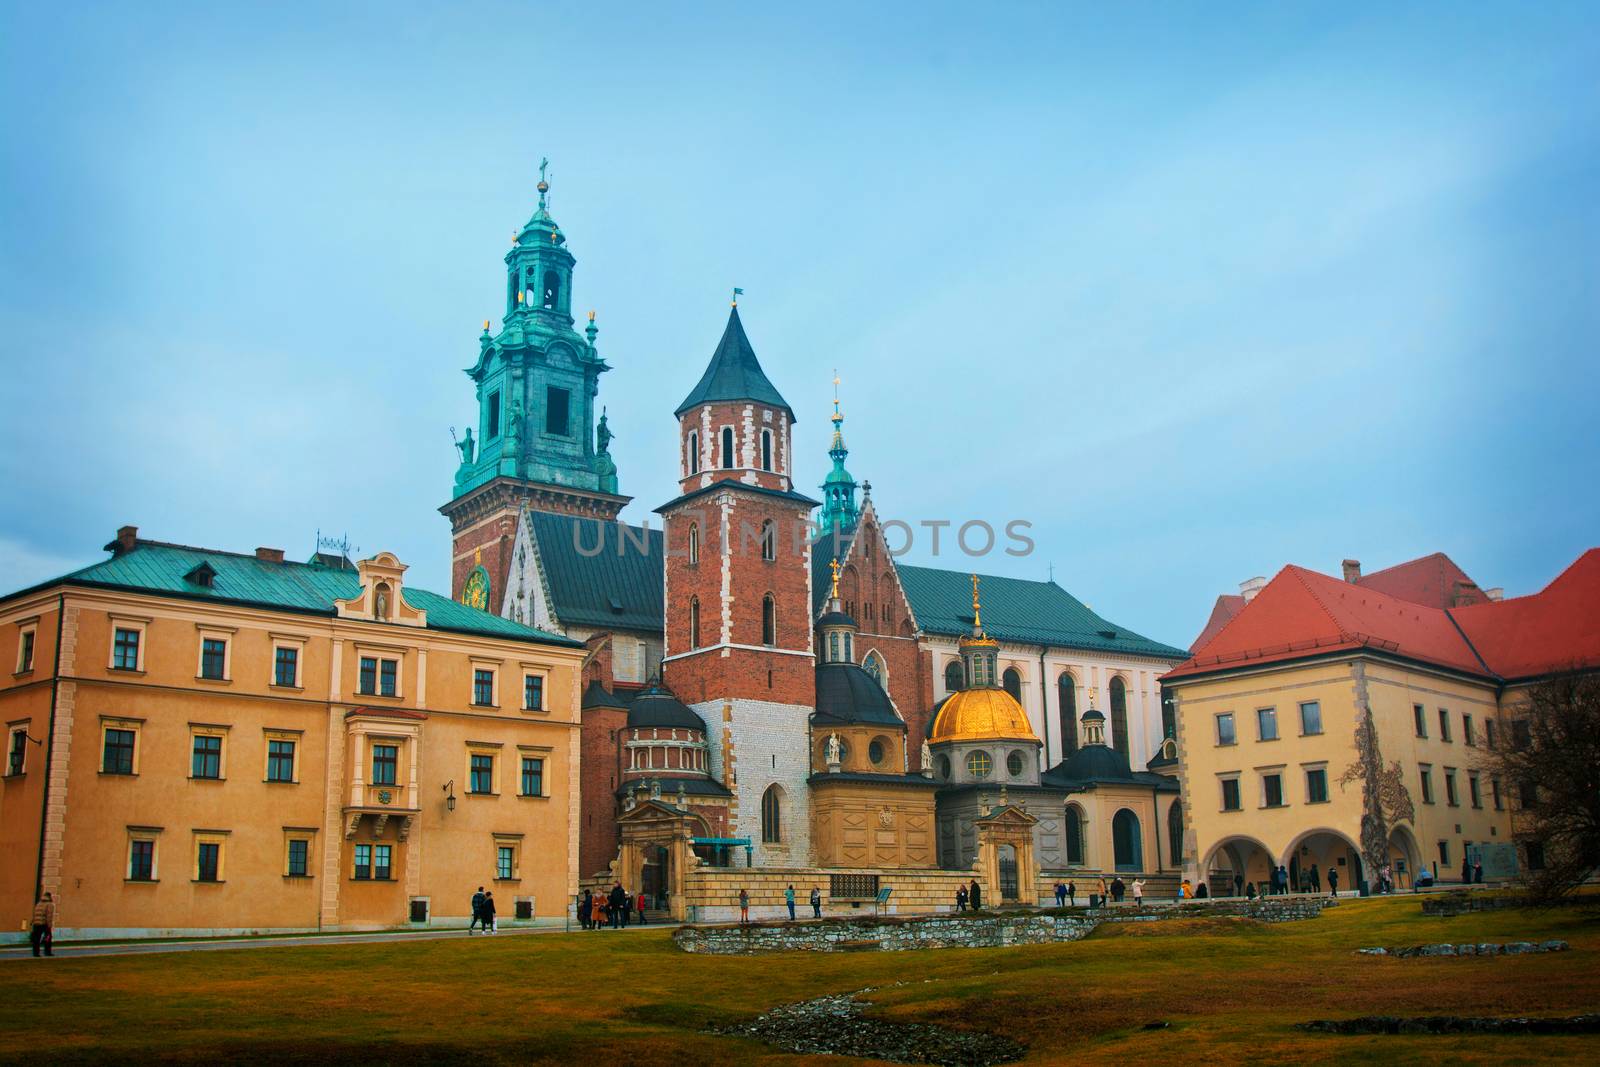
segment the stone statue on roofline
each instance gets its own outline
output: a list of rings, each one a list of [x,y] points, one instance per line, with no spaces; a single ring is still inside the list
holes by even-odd
[[[920,759],[921,773],[923,777],[931,777],[933,773],[933,766],[931,750],[929,743],[925,737],[921,745],[921,754]]]
[[[838,732],[830,733],[826,743],[825,758],[830,769],[837,769],[842,762],[841,743]]]

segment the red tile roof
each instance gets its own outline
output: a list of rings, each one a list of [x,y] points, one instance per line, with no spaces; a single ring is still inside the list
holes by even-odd
[[[1465,603],[1486,603],[1489,598],[1466,573],[1446,554],[1439,552],[1364,576],[1358,580],[1359,586],[1415,603],[1441,608],[1456,607],[1458,593]]]
[[[1586,551],[1543,590],[1532,595],[1463,607],[1450,613],[1491,668],[1504,679],[1525,678],[1573,667],[1600,667],[1600,547]]]
[[[1208,642],[1244,608],[1246,601],[1242,595],[1232,594],[1224,594],[1218,596],[1211,615],[1202,631],[1189,647],[1192,653]]]

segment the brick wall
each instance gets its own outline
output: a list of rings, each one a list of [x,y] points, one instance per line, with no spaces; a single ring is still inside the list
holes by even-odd
[[[621,749],[621,736],[626,727],[627,715],[626,710],[606,707],[591,707],[582,711],[580,773],[579,875],[588,876],[604,871],[616,856],[620,839],[616,819],[615,789],[621,784],[619,756]]]

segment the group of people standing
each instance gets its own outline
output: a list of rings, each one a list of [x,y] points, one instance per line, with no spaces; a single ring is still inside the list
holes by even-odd
[[[618,882],[609,892],[585,891],[576,901],[575,908],[578,921],[583,929],[599,930],[608,927],[612,929],[626,928],[633,920],[642,925],[647,922],[646,908],[649,898],[645,893],[632,894]],[[658,901],[659,906],[665,907],[664,891]]]
[[[1245,881],[1242,873],[1236,872],[1233,879],[1235,895],[1251,899],[1273,895],[1287,895],[1292,892],[1320,893],[1322,888],[1322,877],[1318,865],[1314,863],[1308,869],[1299,873],[1298,882],[1294,880],[1284,865],[1269,870],[1269,880],[1258,887],[1254,881]],[[1330,896],[1336,896],[1338,891],[1339,875],[1337,868],[1331,866],[1327,873]]]

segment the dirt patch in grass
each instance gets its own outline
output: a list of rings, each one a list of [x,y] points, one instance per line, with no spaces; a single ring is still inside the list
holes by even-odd
[[[1258,920],[1241,917],[1217,917],[1213,918],[1192,918],[1145,922],[1107,922],[1098,927],[1089,937],[1097,939],[1127,938],[1131,937],[1144,938],[1188,937],[1199,935],[1227,936],[1262,932],[1271,925]]]

